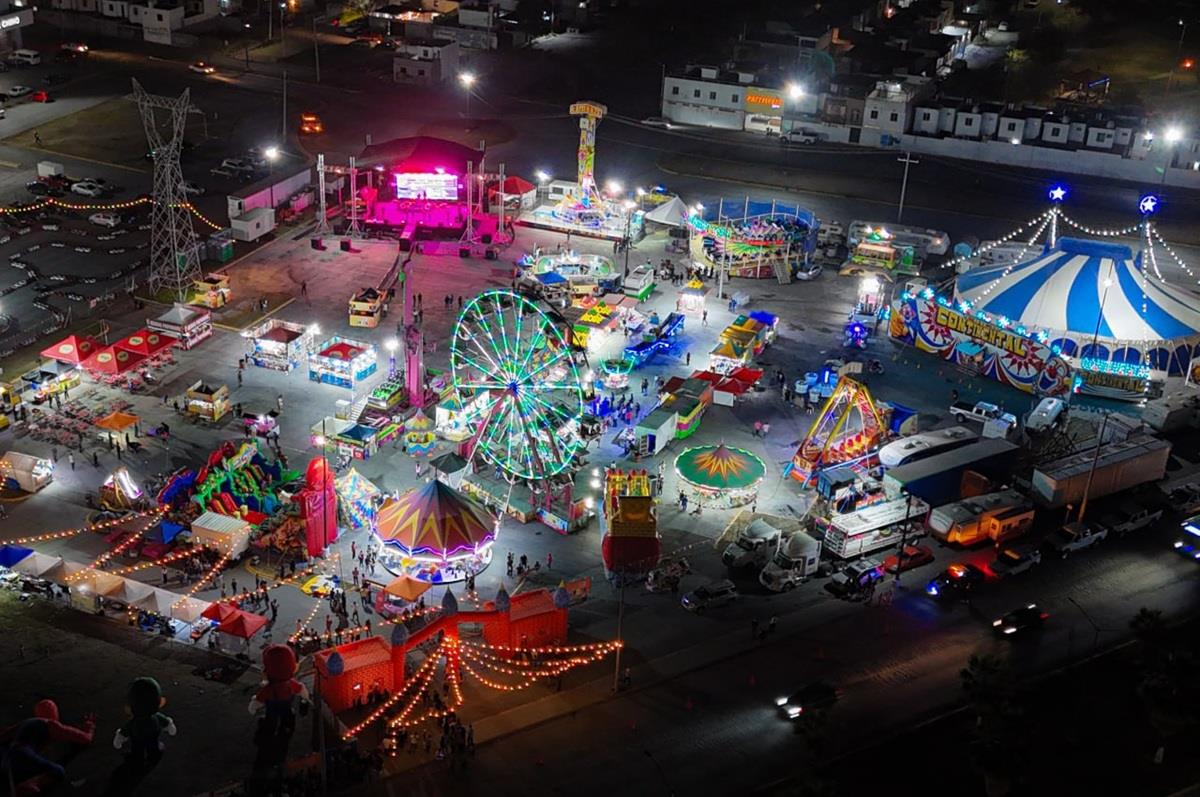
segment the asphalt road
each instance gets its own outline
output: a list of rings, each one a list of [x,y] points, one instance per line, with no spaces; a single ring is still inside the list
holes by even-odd
[[[1139,607],[1160,608],[1169,617],[1192,613],[1196,607],[1197,571],[1193,563],[1171,553],[1168,533],[1159,528],[1136,538],[1113,542],[1064,562],[1053,560],[1009,581],[987,585],[971,606],[934,604],[920,588],[937,569],[934,565],[904,576],[904,585],[889,608],[847,604],[822,596],[800,613],[787,616],[767,644],[665,683],[654,685],[507,737],[480,748],[466,775],[446,774],[444,765],[432,765],[374,793],[439,794],[528,794],[532,782],[545,794],[610,794],[618,791],[660,789],[669,794],[742,793],[797,773],[794,765],[802,744],[775,711],[772,700],[814,679],[826,679],[845,690],[841,701],[829,713],[827,757],[851,751],[917,719],[934,715],[959,701],[959,671],[973,651],[1006,654],[1020,675],[1036,674],[1126,639],[1128,621]],[[1042,631],[1011,639],[995,639],[989,624],[992,618],[1032,600],[1052,615]]]

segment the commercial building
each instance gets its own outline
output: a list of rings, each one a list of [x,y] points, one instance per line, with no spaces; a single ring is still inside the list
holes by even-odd
[[[459,66],[459,46],[456,41],[439,39],[407,39],[397,45],[393,59],[393,77],[396,82],[434,85],[449,79],[457,73]]]
[[[27,7],[24,1],[15,3],[10,0],[0,0],[0,54],[9,52],[23,47],[22,30],[32,24],[34,20],[34,9]]]
[[[662,117],[676,123],[732,130],[751,130],[780,133],[784,102],[783,92],[778,80],[751,71],[725,70],[710,66],[690,65],[682,72],[666,75],[663,82]]]

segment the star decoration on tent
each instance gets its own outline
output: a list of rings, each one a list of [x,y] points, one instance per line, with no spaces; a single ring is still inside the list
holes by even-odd
[[[1056,185],[1050,189],[1049,194],[1048,194],[1051,201],[1058,202],[1065,200],[1067,193],[1066,189],[1060,185]]]
[[[1147,194],[1140,198],[1138,208],[1140,213],[1144,215],[1150,215],[1156,212],[1159,201],[1158,197],[1152,194]]]

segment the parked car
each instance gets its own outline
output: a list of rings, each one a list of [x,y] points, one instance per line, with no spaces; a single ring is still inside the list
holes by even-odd
[[[1090,548],[1107,538],[1108,530],[1102,526],[1088,522],[1071,522],[1049,536],[1046,540],[1046,546],[1065,559],[1070,553]]]
[[[90,198],[98,198],[103,196],[105,192],[104,187],[95,183],[81,181],[72,184],[71,189],[72,193],[78,194]]]
[[[928,546],[922,545],[906,545],[902,551],[884,558],[883,569],[889,573],[904,572],[929,563],[934,560],[934,554]]]
[[[806,129],[800,128],[786,132],[781,135],[781,141],[785,143],[794,144],[802,144],[809,145],[818,143],[820,139],[819,135]]]
[[[669,120],[662,117],[647,117],[640,122],[646,126],[670,129],[674,126]]]
[[[26,184],[27,191],[35,196],[48,197],[58,197],[63,196],[63,191],[53,186],[40,181],[35,180]]]
[[[1184,515],[1191,515],[1200,509],[1200,484],[1190,483],[1185,485],[1175,487],[1166,495],[1166,500],[1171,510]]]
[[[203,61],[192,62],[188,67],[189,71],[205,75],[210,75],[214,74],[216,70],[214,66]]]
[[[839,689],[823,681],[818,681],[806,685],[791,695],[777,698],[775,703],[781,715],[787,719],[792,720],[799,718],[803,713],[828,708],[834,705],[839,698],[841,693]]]
[[[207,192],[205,188],[194,182],[184,180],[181,186],[185,194],[192,195],[203,195]]]
[[[1065,408],[1065,404],[1061,399],[1050,397],[1042,398],[1029,416],[1026,423],[1026,431],[1039,432],[1048,430],[1057,425],[1062,418]]]
[[[44,90],[38,90],[33,92],[30,96],[31,101],[41,103],[46,103],[51,102],[50,94]]]
[[[805,264],[800,264],[797,268],[795,276],[797,280],[806,281],[815,280],[823,271],[822,265],[814,261],[811,261]]]
[[[9,98],[17,98],[25,96],[33,92],[32,87],[21,85],[15,85],[8,89],[6,93]]]
[[[721,580],[701,586],[683,596],[680,602],[684,608],[695,613],[701,613],[706,610],[728,604],[737,598],[736,588],[732,581],[726,580]]]
[[[121,219],[118,214],[111,212],[98,212],[87,217],[90,223],[109,228],[114,228],[120,225]]]
[[[1032,603],[1014,610],[993,621],[993,630],[1000,636],[1011,636],[1022,631],[1040,627],[1049,616],[1048,613],[1042,612],[1036,604]]]
[[[1000,577],[1005,577],[1019,574],[1041,563],[1042,554],[1039,549],[1027,546],[1015,546],[1002,548],[990,567],[993,573]]]
[[[926,588],[926,593],[932,597],[942,599],[951,599],[965,597],[986,580],[986,575],[981,569],[972,564],[955,563],[946,568],[944,572],[929,582]]]
[[[1123,502],[1114,510],[1103,515],[1098,522],[1110,532],[1120,537],[1139,530],[1161,519],[1163,514],[1163,509],[1144,506],[1133,502]]]

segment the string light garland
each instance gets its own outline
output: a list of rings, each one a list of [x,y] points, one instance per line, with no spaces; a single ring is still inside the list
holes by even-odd
[[[52,206],[68,210],[85,211],[125,210],[155,202],[151,197],[139,197],[135,199],[121,202],[103,203],[88,203],[84,204],[65,202],[52,197],[48,197],[25,207],[0,207],[0,214],[18,215],[37,211]],[[216,230],[225,229],[222,225],[217,224],[206,217],[189,202],[171,206],[181,207],[191,212],[194,216],[207,225]]]
[[[1102,237],[1126,237],[1138,232],[1139,228],[1142,226],[1140,222],[1129,227],[1121,229],[1100,229],[1090,228],[1075,221],[1060,210],[1057,211],[1060,218],[1070,226],[1087,234]]]
[[[230,561],[232,555],[232,551],[224,554],[220,558],[209,571],[202,575],[198,581],[190,587],[188,591],[181,595],[179,599],[172,604],[171,608],[174,609],[184,604],[188,599],[193,597],[198,592]]]
[[[1153,225],[1147,224],[1148,229],[1153,236],[1155,241],[1162,246],[1167,253],[1193,280],[1200,281],[1195,272],[1179,256],[1161,236]]]
[[[987,285],[977,301],[981,301],[987,297],[1003,279],[1007,277],[1017,265],[1021,263],[1027,250],[1039,239],[1046,227],[1057,215],[1057,210],[1052,210],[1050,214],[1041,224],[1028,240],[1017,256],[1003,271],[998,277]]]
[[[288,643],[295,643],[303,634],[305,628],[309,626],[314,619],[322,604],[322,600],[319,596],[314,598],[313,605],[305,619],[299,623],[298,630],[288,637]]]
[[[159,511],[151,516],[135,531],[117,545],[102,554],[81,570],[66,577],[65,581],[69,584],[75,583],[95,573],[104,563],[128,549],[135,543],[139,541],[144,533],[150,529],[161,516],[163,512]]]
[[[68,538],[89,531],[102,531],[158,512],[157,509],[137,512],[117,518],[76,528],[50,532],[7,540],[7,544],[21,545]]]
[[[112,570],[106,571],[114,575],[125,575],[156,567],[160,567],[178,561],[182,559],[199,555],[201,549],[188,549],[173,552],[155,560],[150,560]]]
[[[1040,221],[1047,220],[1053,216],[1056,210],[1052,209],[1046,211],[1031,219],[1021,226],[1011,231],[1003,237],[982,246],[970,254],[957,256],[939,265],[939,269],[951,268],[965,262],[971,258],[980,255],[1009,242]]]

